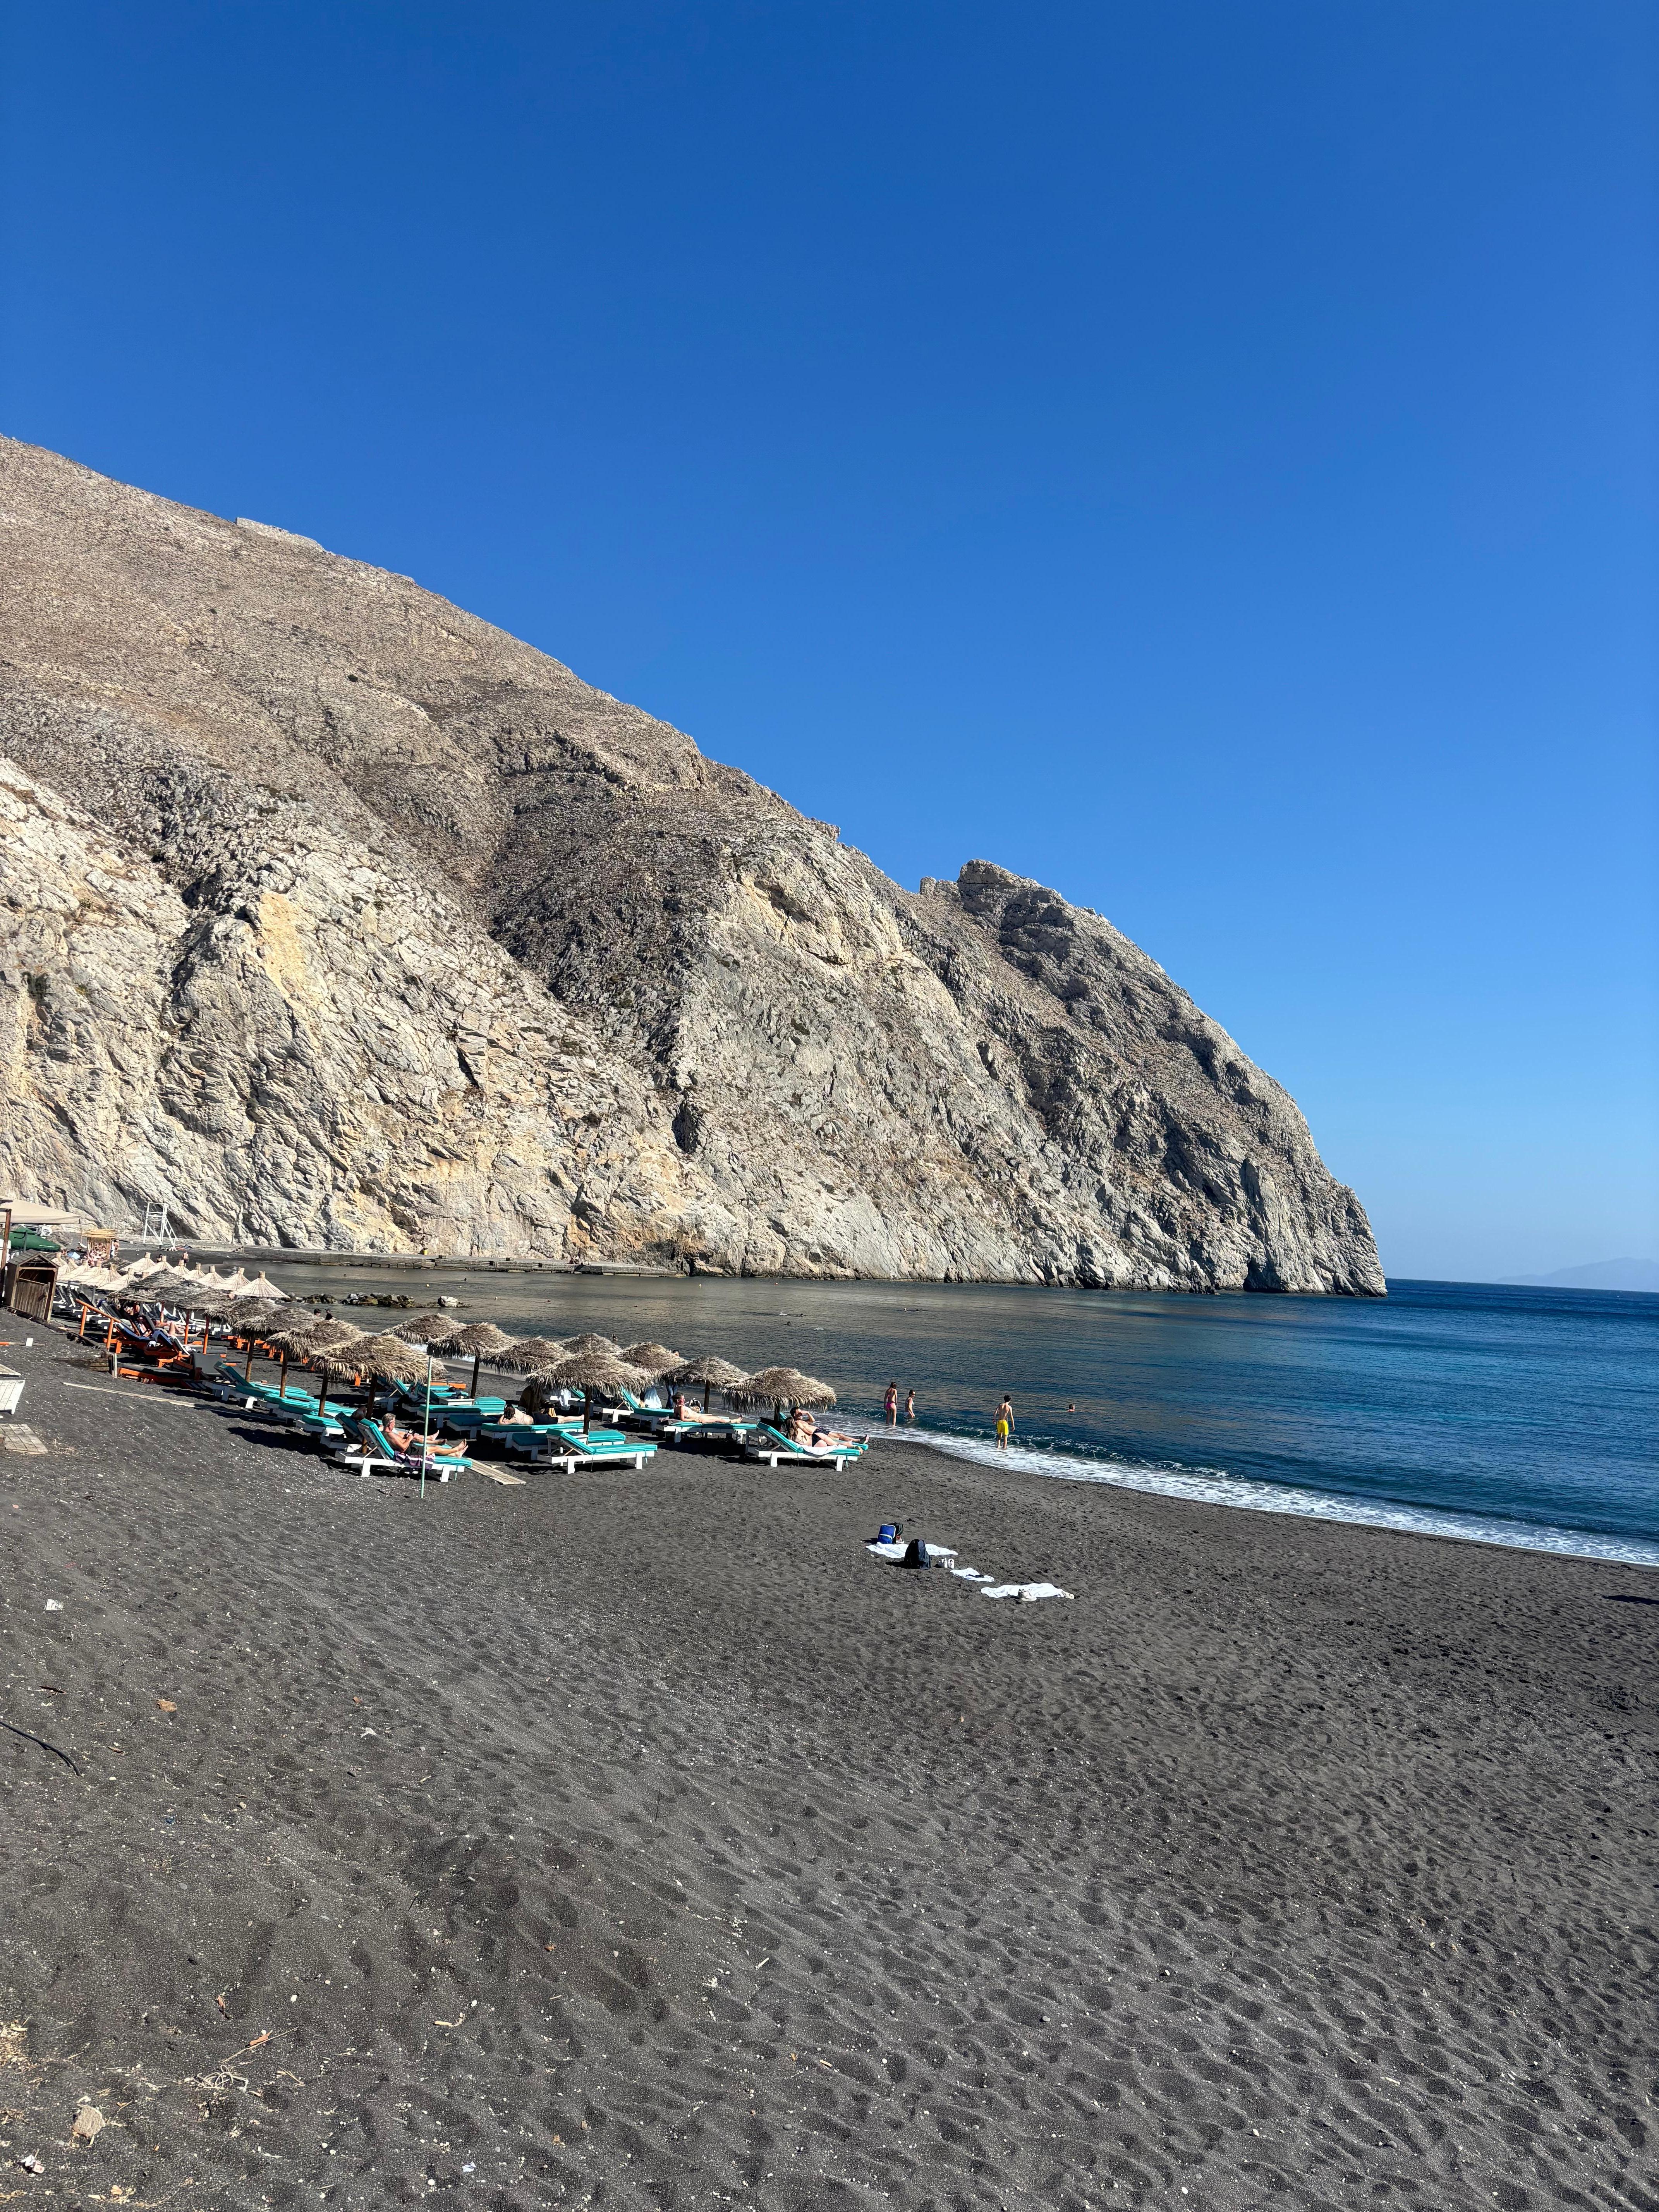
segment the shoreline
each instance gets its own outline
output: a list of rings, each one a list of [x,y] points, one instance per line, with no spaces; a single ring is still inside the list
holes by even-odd
[[[1200,1468],[1143,1466],[1128,1461],[1055,1451],[1041,1453],[1015,1446],[1005,1455],[1009,1471],[1050,1480],[1171,1498],[1227,1511],[1264,1513],[1384,1531],[1391,1534],[1590,1560],[1650,1571],[1659,1568],[1659,1541],[1406,1503],[1370,1501],[1342,1492]],[[925,1430],[919,1425],[896,1433],[905,1441],[975,1464],[998,1464],[999,1457],[991,1441]],[[884,1428],[869,1431],[873,1437],[893,1436]]]

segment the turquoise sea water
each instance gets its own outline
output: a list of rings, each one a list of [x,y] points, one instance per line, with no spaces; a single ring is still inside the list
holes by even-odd
[[[1242,1295],[1188,1298],[1000,1286],[559,1276],[278,1267],[271,1273],[289,1289],[399,1289],[422,1299],[446,1290],[466,1301],[459,1319],[492,1318],[512,1333],[564,1336],[591,1327],[626,1342],[656,1337],[686,1352],[714,1350],[748,1367],[787,1361],[834,1383],[851,1427],[878,1422],[883,1385],[917,1391],[918,1439],[970,1459],[991,1455],[993,1409],[1005,1388],[1013,1395],[1018,1427],[1013,1464],[1036,1474],[1146,1489],[1250,1509],[1303,1513],[1659,1565],[1659,1296],[1399,1281],[1382,1302]]]

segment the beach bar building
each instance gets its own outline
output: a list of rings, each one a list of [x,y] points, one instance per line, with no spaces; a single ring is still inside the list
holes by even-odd
[[[56,1232],[75,1234],[77,1243],[86,1235],[86,1217],[77,1211],[48,1208],[15,1196],[0,1199],[4,1226],[0,1231],[0,1307],[44,1324],[52,1316],[60,1247]]]

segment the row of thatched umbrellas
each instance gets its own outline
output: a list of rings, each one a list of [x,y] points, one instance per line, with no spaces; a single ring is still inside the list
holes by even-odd
[[[690,1358],[660,1343],[647,1340],[623,1347],[602,1335],[587,1332],[566,1340],[535,1336],[515,1340],[490,1322],[459,1324],[441,1311],[415,1315],[380,1334],[360,1331],[349,1322],[295,1310],[276,1299],[206,1288],[199,1277],[159,1270],[123,1285],[124,1296],[143,1302],[175,1303],[204,1320],[220,1322],[248,1344],[246,1372],[250,1374],[256,1340],[270,1346],[280,1358],[283,1386],[290,1362],[321,1367],[324,1401],[333,1373],[351,1373],[388,1383],[413,1383],[429,1374],[432,1358],[469,1356],[473,1363],[469,1394],[476,1396],[482,1365],[526,1376],[523,1405],[534,1414],[546,1412],[562,1390],[580,1390],[589,1426],[595,1405],[664,1382],[677,1388],[702,1387],[705,1411],[714,1389],[739,1405],[828,1408],[837,1402],[831,1387],[789,1366],[771,1366],[752,1375],[712,1353]]]

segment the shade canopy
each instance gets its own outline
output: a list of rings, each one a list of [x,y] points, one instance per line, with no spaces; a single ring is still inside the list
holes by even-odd
[[[697,1356],[683,1362],[671,1370],[665,1378],[673,1384],[702,1384],[726,1391],[747,1381],[747,1372],[719,1356],[710,1353]]]
[[[364,1337],[350,1346],[347,1357],[355,1370],[380,1380],[394,1382],[412,1381],[425,1375],[427,1357],[391,1330],[383,1334]]]
[[[561,1340],[541,1337],[520,1339],[507,1350],[498,1356],[495,1364],[507,1371],[532,1375],[542,1372],[566,1356],[569,1347]]]
[[[649,1379],[656,1380],[682,1364],[683,1355],[659,1343],[647,1340],[624,1348],[620,1356],[625,1363],[636,1368]]]
[[[369,1340],[365,1332],[344,1320],[324,1318],[315,1323],[311,1333],[313,1341],[319,1350],[331,1351]]]
[[[743,1384],[731,1388],[730,1395],[749,1404],[771,1403],[816,1408],[833,1407],[837,1401],[833,1388],[789,1366],[773,1366],[750,1376]]]
[[[592,1332],[587,1332],[576,1335],[568,1340],[567,1349],[570,1353],[584,1353],[592,1352],[617,1358],[622,1357],[621,1347],[611,1339]]]
[[[246,1284],[246,1294],[275,1302],[287,1302],[289,1294],[273,1283],[262,1273]]]
[[[434,1311],[413,1316],[396,1324],[394,1333],[409,1342],[422,1344],[434,1352],[453,1348],[454,1341],[459,1333],[459,1328],[452,1316]]]
[[[273,1302],[243,1295],[227,1302],[225,1317],[243,1332],[262,1334],[285,1318],[284,1308]]]
[[[580,1389],[589,1395],[619,1394],[623,1391],[635,1392],[644,1386],[647,1376],[611,1352],[571,1350],[544,1370],[544,1379],[556,1385]]]
[[[464,1326],[456,1330],[449,1343],[452,1349],[471,1357],[489,1356],[506,1351],[515,1340],[492,1322],[485,1321]]]
[[[302,1315],[270,1331],[267,1340],[286,1352],[302,1358],[319,1339],[319,1333],[331,1326],[315,1316]]]

